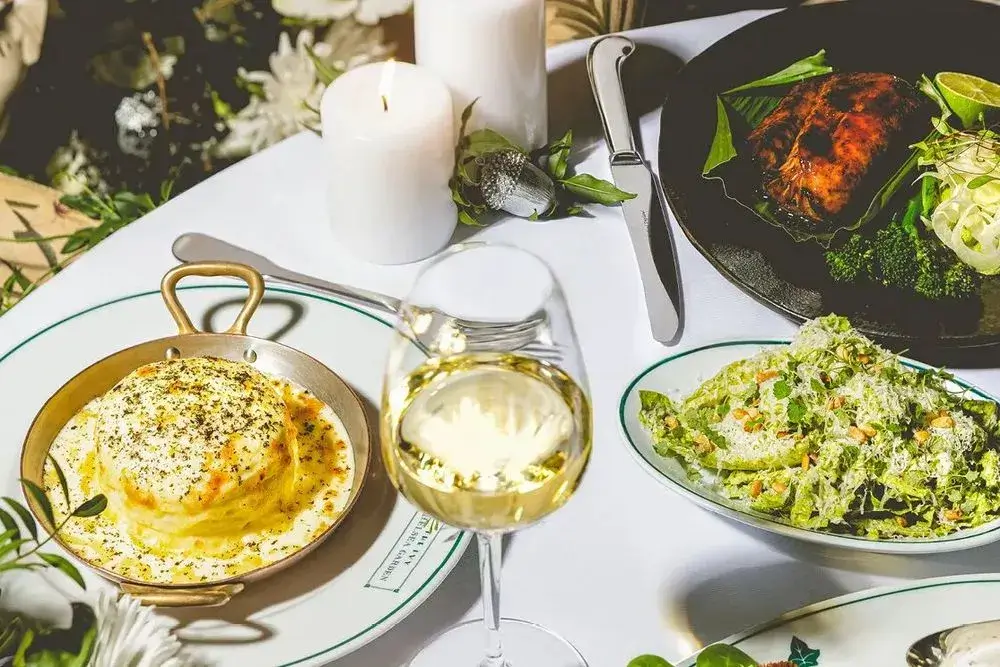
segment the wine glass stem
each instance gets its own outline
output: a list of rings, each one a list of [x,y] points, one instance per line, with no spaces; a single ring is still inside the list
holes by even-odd
[[[500,586],[502,547],[502,532],[477,532],[484,616],[487,633],[487,647],[486,656],[479,667],[507,667],[508,663],[504,660],[500,629]]]

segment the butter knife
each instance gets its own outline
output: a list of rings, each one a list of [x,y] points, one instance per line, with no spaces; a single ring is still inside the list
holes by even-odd
[[[637,46],[631,39],[618,35],[610,35],[594,42],[587,55],[587,67],[610,153],[611,172],[617,187],[637,196],[622,203],[623,213],[640,274],[651,330],[655,340],[670,346],[678,341],[682,330],[682,302],[676,253],[671,239],[662,191],[655,177],[637,148],[627,111],[621,80],[621,65]]]

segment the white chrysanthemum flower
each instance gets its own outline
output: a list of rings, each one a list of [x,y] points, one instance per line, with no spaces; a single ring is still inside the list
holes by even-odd
[[[311,20],[337,20],[352,17],[365,24],[375,24],[384,18],[408,12],[412,4],[412,0],[272,0],[272,5],[276,12],[286,16]]]
[[[92,163],[93,151],[79,136],[76,130],[73,130],[68,143],[55,151],[46,167],[46,172],[52,187],[68,195],[78,195],[88,188],[92,191],[100,193],[107,192],[108,187],[101,174],[100,169]]]
[[[170,631],[169,621],[155,614],[152,608],[140,606],[139,601],[127,595],[117,596],[114,592],[106,591],[101,594],[95,609],[97,628],[96,647],[88,667],[187,667],[197,664],[192,656],[184,652],[181,643]]]
[[[366,25],[358,23],[355,19],[348,18],[331,24],[321,41],[330,46],[330,53],[327,60],[336,70],[345,71],[367,64],[388,59],[395,53],[395,45],[385,43],[385,35],[382,27],[375,25]]]
[[[287,33],[281,34],[277,51],[270,56],[271,72],[240,70],[240,75],[249,82],[260,86],[261,93],[253,97],[248,105],[227,122],[230,133],[216,147],[216,155],[224,157],[242,157],[259,151],[305,129],[317,129],[319,119],[316,113],[325,85],[319,78],[309,50],[320,60],[339,70],[344,70],[387,57],[392,50],[382,43],[381,29],[358,26],[352,19],[347,19],[347,25],[334,24],[324,40],[317,43],[311,30],[305,29],[299,31],[294,48]],[[360,30],[357,34],[350,33],[350,25]]]

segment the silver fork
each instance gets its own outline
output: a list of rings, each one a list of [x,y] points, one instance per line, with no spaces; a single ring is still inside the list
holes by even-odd
[[[374,308],[397,319],[401,314],[402,302],[397,298],[367,290],[331,282],[284,268],[264,256],[206,234],[196,233],[185,233],[176,238],[172,246],[173,255],[182,262],[212,261],[230,261],[251,266],[271,281],[321,292],[354,304]],[[463,336],[469,351],[514,351],[556,364],[560,361],[562,356],[557,347],[543,344],[538,339],[537,333],[547,322],[543,312],[522,321],[511,323],[456,319],[451,320]],[[430,355],[430,351],[425,344],[411,336],[417,346]]]

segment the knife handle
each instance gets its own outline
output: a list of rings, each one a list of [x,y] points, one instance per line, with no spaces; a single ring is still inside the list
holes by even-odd
[[[630,123],[621,82],[621,66],[625,59],[635,51],[636,45],[631,39],[618,35],[609,35],[594,42],[588,51],[587,64],[589,75],[602,124],[611,153],[612,164],[617,156],[630,153],[636,155],[637,149]]]

